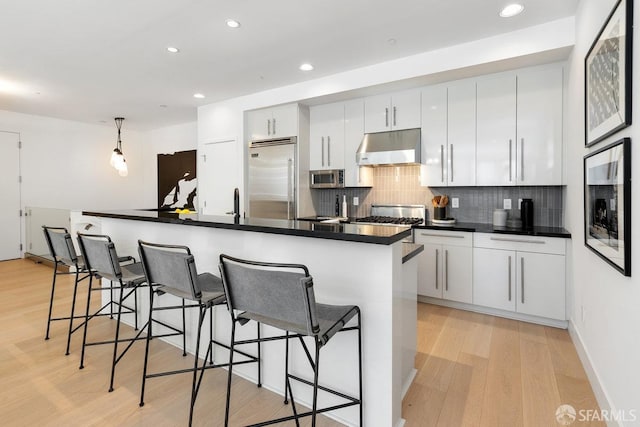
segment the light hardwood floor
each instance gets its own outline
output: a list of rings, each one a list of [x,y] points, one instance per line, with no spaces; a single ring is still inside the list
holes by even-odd
[[[560,404],[567,403],[578,409],[596,409],[597,405],[586,376],[566,331],[429,305],[419,304],[417,376],[404,401],[403,414],[409,426],[556,426],[555,411]],[[145,408],[138,407],[143,345],[136,344],[118,368],[114,393],[107,393],[111,346],[96,346],[88,349],[85,369],[79,371],[80,335],[74,336],[70,356],[64,356],[67,322],[53,322],[50,341],[44,339],[52,269],[28,260],[0,261],[0,423],[10,426],[183,426],[187,421],[190,384],[190,375],[176,375],[148,382]],[[290,407],[282,404],[282,397],[236,377],[233,382],[232,425],[237,426],[290,414]],[[194,426],[222,426],[226,385],[226,371],[215,369],[206,373],[196,407]],[[153,364],[158,368],[188,367],[192,362],[191,357],[182,358],[176,348],[157,340],[152,342]],[[57,315],[66,315],[70,306],[72,281],[68,276],[57,283]],[[114,322],[102,317],[90,329],[93,339],[112,337]],[[330,427],[340,425],[324,417],[318,425]]]

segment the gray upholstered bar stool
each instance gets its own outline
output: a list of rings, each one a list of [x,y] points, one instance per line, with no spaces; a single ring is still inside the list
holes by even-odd
[[[66,350],[65,354],[69,355],[71,338],[72,334],[80,328],[82,324],[78,325],[74,329],[73,324],[74,319],[84,319],[85,315],[79,316],[75,316],[75,309],[77,294],[78,284],[82,281],[90,277],[83,257],[77,255],[70,235],[66,228],[43,226],[44,237],[54,262],[54,266],[46,332],[45,339],[48,340],[50,333],[50,326],[52,321],[69,320]],[[71,309],[69,317],[52,317],[55,296],[56,280],[58,275],[69,275],[71,274],[75,275],[74,286]],[[118,262],[122,263],[133,262],[133,257],[120,257]],[[58,270],[62,265],[74,271],[63,272]]]
[[[91,273],[86,306],[80,369],[84,368],[85,350],[87,346],[107,344],[113,344],[113,351],[110,380],[109,392],[113,391],[116,366],[131,347],[136,340],[140,339],[142,330],[138,330],[137,311],[137,288],[145,282],[142,265],[138,262],[127,265],[121,265],[114,245],[109,236],[102,235],[78,233],[78,241],[87,269]],[[87,332],[89,321],[100,314],[114,303],[117,309],[115,336],[113,340],[93,342],[87,342]],[[91,297],[92,292],[114,291],[118,291],[118,302],[110,301],[90,315]],[[135,327],[138,331],[133,338],[120,338],[120,331],[122,314],[133,314]],[[134,299],[134,307],[125,306],[126,300],[133,295]],[[126,347],[118,353],[118,344],[126,341]],[[110,286],[103,286],[99,279],[105,279],[110,281]],[[92,284],[94,278],[98,280],[99,286],[93,288]]]
[[[286,335],[279,337],[268,337],[261,340],[286,339],[285,360],[285,403],[291,400],[293,415],[259,423],[254,426],[268,425],[293,420],[298,424],[300,418],[312,416],[312,426],[316,426],[316,414],[356,405],[360,407],[360,426],[363,426],[362,395],[362,359],[361,316],[359,307],[354,305],[346,306],[329,305],[316,303],[313,287],[313,279],[305,265],[268,263],[244,260],[224,255],[220,255],[220,268],[232,324],[230,365],[228,371],[227,396],[225,419],[225,427],[229,422],[229,414],[234,346],[253,343],[262,339],[235,341],[236,323],[244,324],[250,319],[286,331]],[[358,330],[359,388],[359,397],[347,395],[318,384],[320,356],[320,350],[339,331]],[[306,354],[313,373],[313,382],[289,373],[289,342],[290,338],[298,338]],[[291,379],[313,387],[313,410],[298,414],[291,386]],[[323,408],[317,408],[318,389],[345,400],[347,402]],[[303,337],[311,337],[315,344],[315,357],[312,358]],[[357,316],[356,326],[346,327],[347,323]]]
[[[213,308],[226,302],[221,279],[210,273],[197,273],[194,257],[187,246],[157,244],[139,241],[139,252],[147,282],[151,286],[150,293],[150,305],[142,384],[140,406],[144,405],[145,384],[147,379],[156,377],[189,372],[193,373],[189,418],[189,425],[192,424],[194,408],[200,384],[205,370],[230,365],[226,363],[216,364],[213,360],[213,348],[214,344],[230,349],[228,345],[216,341],[213,337]],[[153,312],[159,310],[183,309],[186,308],[199,308],[199,317],[193,368],[168,371],[148,374],[149,344],[150,340],[156,337],[151,330]],[[198,357],[200,346],[202,327],[208,310],[210,314],[210,332],[209,341],[203,364],[199,367]],[[155,296],[160,296],[164,294],[169,294],[182,299],[182,305],[155,307],[154,302]],[[247,359],[238,363],[250,363],[257,362],[259,358],[240,352]],[[190,301],[189,305],[185,305],[185,300]],[[206,363],[208,358],[210,363]],[[198,379],[198,370],[200,374]]]

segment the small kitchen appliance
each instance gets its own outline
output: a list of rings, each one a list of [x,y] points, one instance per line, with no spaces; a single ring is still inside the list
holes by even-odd
[[[521,204],[521,213],[522,227],[526,229],[532,229],[534,222],[533,203],[532,199],[528,198],[523,198]]]

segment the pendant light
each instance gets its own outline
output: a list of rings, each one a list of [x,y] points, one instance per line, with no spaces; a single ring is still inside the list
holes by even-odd
[[[118,172],[120,176],[126,177],[128,174],[128,168],[122,151],[121,130],[122,123],[124,118],[119,117],[114,119],[118,130],[117,146],[113,151],[110,160],[111,166],[115,168]]]

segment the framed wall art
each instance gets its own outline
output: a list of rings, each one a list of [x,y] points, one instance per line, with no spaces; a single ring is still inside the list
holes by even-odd
[[[191,150],[165,154],[157,154],[157,192],[158,208],[165,210],[179,208],[181,209],[186,208],[194,210],[197,204],[196,201],[197,179],[196,170],[196,150]]]
[[[624,138],[585,156],[584,161],[585,238],[585,245],[620,272],[626,276],[631,276],[631,143],[629,138]]]
[[[585,145],[590,146],[600,141],[631,124],[632,37],[633,11],[633,0],[619,0],[600,31],[589,50],[585,59]]]

